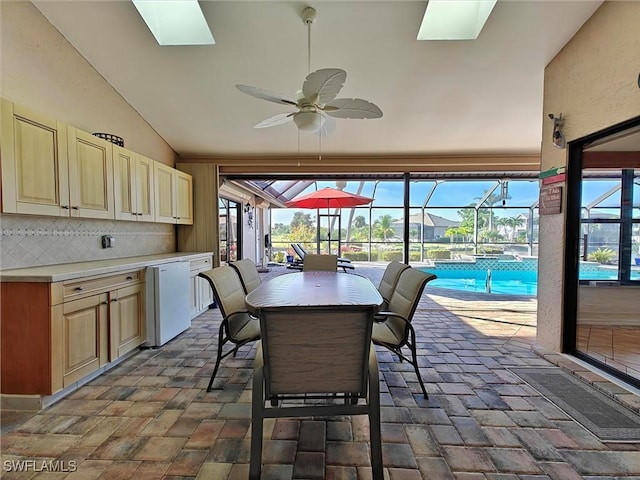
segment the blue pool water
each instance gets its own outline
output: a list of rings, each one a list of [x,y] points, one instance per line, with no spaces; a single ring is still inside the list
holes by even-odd
[[[474,262],[439,261],[432,267],[425,267],[420,269],[437,275],[437,278],[428,284],[433,287],[446,288],[470,292],[514,295],[537,296],[537,258],[528,257],[521,260],[503,260],[495,258],[479,258]],[[604,266],[591,262],[585,262],[580,264],[580,278],[587,280],[617,280],[617,268]],[[640,280],[640,269],[633,267],[631,276],[631,280]],[[487,271],[491,271],[491,278],[490,287],[487,286]]]
[[[429,267],[421,269],[428,272],[436,274],[438,278],[430,282],[429,286],[441,288],[446,288],[471,292],[484,293],[488,293],[486,282],[486,272],[470,270],[445,270]],[[522,272],[492,271],[491,278],[490,293],[496,294],[517,295],[524,295],[533,296],[537,295],[537,272]]]

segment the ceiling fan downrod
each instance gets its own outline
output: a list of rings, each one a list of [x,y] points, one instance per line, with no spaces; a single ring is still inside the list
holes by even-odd
[[[311,7],[306,7],[301,13],[301,17],[305,25],[307,25],[308,47],[308,73],[312,72],[311,71],[311,26],[314,22],[316,18],[317,14],[316,10]]]

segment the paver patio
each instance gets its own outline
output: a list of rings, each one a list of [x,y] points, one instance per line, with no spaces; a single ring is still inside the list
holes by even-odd
[[[386,478],[391,480],[442,479],[476,480],[589,479],[640,478],[640,443],[603,443],[513,374],[509,367],[558,365],[581,376],[635,408],[640,408],[639,398],[561,355],[535,352],[536,299],[524,297],[514,298],[457,293],[428,287],[413,320],[419,339],[419,363],[431,398],[423,399],[412,366],[400,362],[384,349],[377,349],[381,373],[383,454]],[[134,479],[244,479],[248,477],[251,383],[255,346],[242,348],[237,357],[223,360],[215,385],[223,388],[207,393],[206,387],[213,365],[220,314],[215,308],[194,319],[192,328],[161,348],[144,350],[40,413],[2,411],[2,478]],[[370,478],[367,418],[344,417],[266,420],[263,479],[318,478],[341,480]],[[355,271],[378,282],[383,268],[358,265]],[[15,472],[20,460],[35,460],[27,471]],[[286,272],[285,267],[274,267],[265,277]],[[42,471],[43,466],[58,465],[53,471]]]

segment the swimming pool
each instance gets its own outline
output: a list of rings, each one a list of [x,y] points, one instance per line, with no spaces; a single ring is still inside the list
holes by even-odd
[[[527,257],[512,260],[499,258],[477,258],[475,262],[461,261],[436,261],[434,266],[424,267],[420,270],[435,274],[439,277],[428,284],[433,287],[454,289],[469,292],[533,296],[537,296],[537,257]],[[580,278],[591,280],[617,280],[617,268],[604,266],[593,262],[583,262],[580,266]],[[640,280],[640,270],[634,267],[631,276],[632,280]]]
[[[427,272],[436,274],[438,278],[430,282],[429,286],[459,290],[470,292],[515,295],[524,295],[533,296],[537,295],[537,272],[523,272],[491,271],[490,286],[487,285],[487,271],[469,270],[458,269],[454,270],[448,270],[430,267],[425,267],[420,269]]]

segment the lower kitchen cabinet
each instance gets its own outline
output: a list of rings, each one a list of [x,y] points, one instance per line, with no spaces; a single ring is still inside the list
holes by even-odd
[[[0,335],[0,356],[1,394],[26,394],[51,395],[81,380],[141,345],[145,340],[144,301],[143,296],[144,275],[142,269],[127,272],[52,283],[36,282],[3,282],[1,310],[2,320]]]
[[[206,311],[213,302],[213,294],[209,283],[204,279],[198,276],[199,273],[212,269],[212,256],[208,256],[203,258],[191,260],[190,265],[190,310],[192,319]]]
[[[100,294],[81,299],[63,303],[61,328],[62,346],[62,363],[57,369],[54,360],[54,371],[60,369],[63,376],[63,387],[67,387],[106,364],[108,360],[108,339],[109,315],[108,294]],[[54,325],[57,319],[53,318]]]

